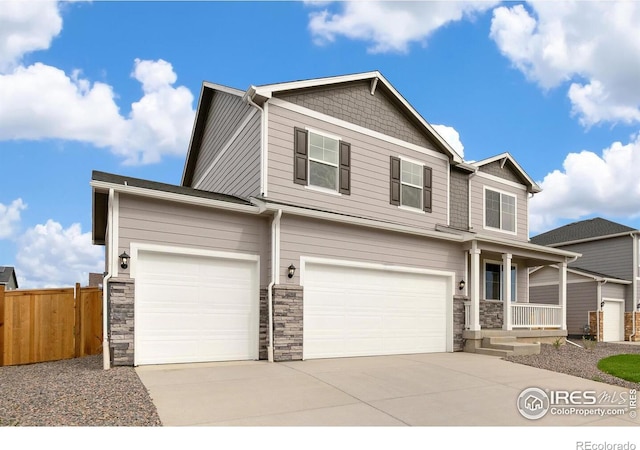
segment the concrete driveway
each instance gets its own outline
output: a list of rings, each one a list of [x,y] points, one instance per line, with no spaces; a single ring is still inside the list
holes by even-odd
[[[137,367],[137,373],[147,388],[165,426],[445,426],[529,426],[533,425],[552,426],[637,426],[640,422],[628,412],[623,415],[579,415],[566,410],[564,415],[548,413],[539,420],[525,419],[516,407],[518,397],[524,389],[532,387],[557,391],[592,390],[598,394],[598,406],[609,406],[630,392],[626,389],[588,380],[508,362],[495,357],[465,353],[440,353],[390,356],[332,359],[279,363],[257,362],[235,362],[147,366]],[[604,394],[609,395],[608,405],[601,405],[600,397]]]

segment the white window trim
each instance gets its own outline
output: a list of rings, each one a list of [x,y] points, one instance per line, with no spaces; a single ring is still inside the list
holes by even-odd
[[[414,212],[425,213],[423,209],[424,205],[424,179],[421,187],[412,183],[404,182],[402,179],[402,164],[405,162],[420,166],[424,170],[425,163],[413,159],[401,156],[398,156],[400,160],[400,204],[397,208],[401,209]],[[403,194],[402,193],[402,186],[405,185],[416,188],[420,189],[421,194],[420,197],[420,202],[421,206],[418,208],[408,205],[404,205],[402,201]],[[425,176],[421,173],[421,177]]]
[[[339,191],[340,185],[340,143],[342,139],[340,137],[323,132],[318,131],[307,127],[306,130],[308,134],[307,145],[307,165],[308,179],[306,187],[320,192],[341,195]],[[338,147],[337,151],[338,155],[338,163],[336,164],[314,158],[311,157],[311,134],[313,134],[334,140],[338,142]],[[336,168],[336,184],[335,189],[331,189],[311,184],[311,162],[314,162]]]
[[[485,259],[483,263],[483,274],[482,278],[483,294],[484,299],[490,301],[503,302],[503,287],[502,285],[503,281],[500,277],[500,299],[491,299],[487,298],[486,274],[487,270],[486,265],[491,264],[499,265],[501,267],[501,271],[503,271],[503,262],[501,261]],[[515,268],[515,285],[512,283],[511,290],[514,295],[514,300],[510,302],[515,304],[518,300],[517,283],[518,285],[518,264],[513,262],[512,262],[510,267]]]
[[[483,186],[483,202],[482,206],[483,214],[483,229],[489,230],[512,235],[517,235],[518,223],[518,199],[516,194],[491,187],[492,186]],[[514,227],[515,227],[514,231],[506,230],[499,228],[491,227],[486,225],[486,194],[487,190],[499,193],[501,194],[500,206],[501,220],[502,218],[502,195],[506,195],[514,198]]]

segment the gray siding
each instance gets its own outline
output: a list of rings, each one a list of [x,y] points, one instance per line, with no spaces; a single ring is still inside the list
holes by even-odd
[[[503,179],[521,184],[523,185],[524,181],[520,176],[515,170],[510,162],[508,162],[501,168],[501,161],[494,161],[494,162],[484,165],[479,168],[480,171],[496,176]]]
[[[469,225],[469,185],[468,174],[454,169],[452,167],[450,174],[450,226],[460,229],[468,229]]]
[[[211,179],[202,180],[211,165],[223,149],[229,145],[232,138],[246,117],[256,109],[242,101],[241,97],[223,92],[217,91],[213,95],[212,103],[208,112],[205,128],[193,176],[194,185],[199,182],[207,186],[211,185]],[[236,165],[248,161],[253,162],[256,150],[255,142],[257,139],[257,154],[259,159],[260,126],[256,129],[249,126],[243,131],[252,135],[240,137],[248,147],[243,148],[241,143],[234,144],[234,148],[227,149],[227,153],[232,150],[231,156],[238,158]],[[251,170],[243,176],[255,175]],[[220,189],[218,192],[231,193]],[[207,177],[213,177],[214,173],[210,173]],[[254,185],[256,181],[250,180]],[[259,177],[257,182],[259,187]]]
[[[266,286],[270,255],[270,232],[269,219],[248,214],[235,213],[166,201],[121,195],[119,213],[119,235],[118,254],[125,250],[130,254],[130,244],[134,242],[179,247],[185,247],[221,251],[255,254],[260,255],[261,284]],[[119,276],[126,278],[129,274],[129,269],[120,270]]]
[[[570,245],[561,247],[561,248],[583,254],[580,258],[570,265],[592,271],[627,280],[632,280],[633,272],[633,257],[632,253],[633,247],[633,240],[627,236],[622,237],[599,240]]]
[[[386,94],[381,86],[377,88],[374,95],[370,95],[370,81],[360,81],[336,86],[332,85],[328,87],[301,90],[291,93],[277,94],[279,98],[305,107],[361,126],[417,145],[429,148],[434,148],[430,140],[421,129],[416,126],[415,122],[395,106],[391,96]]]
[[[307,116],[272,105],[268,109],[269,125],[268,198],[307,207],[430,229],[434,229],[436,224],[447,224],[448,181],[449,165],[448,160],[393,144]],[[305,127],[336,136],[351,144],[351,195],[335,195],[316,191],[293,182],[293,149],[294,127]],[[433,187],[432,192],[432,213],[409,211],[390,205],[389,198],[390,156],[403,156],[420,162],[432,168]]]
[[[456,281],[464,276],[465,253],[459,244],[419,237],[324,221],[311,220],[295,216],[283,215],[281,223],[281,238],[280,283],[299,285],[299,270],[291,280],[286,275],[288,266],[293,263],[299,269],[301,256],[316,257],[373,263],[415,267],[436,270],[452,271],[456,273]]]
[[[528,196],[524,186],[522,189],[506,184],[500,182],[477,176],[470,177],[471,196],[470,200],[471,206],[471,226],[475,232],[504,239],[513,239],[526,242],[528,239]],[[511,233],[496,231],[484,228],[484,189],[485,187],[514,195],[516,196],[516,235]]]
[[[567,286],[567,329],[569,334],[574,335],[583,335],[584,325],[588,323],[588,312],[597,310],[597,283],[593,281],[591,282],[569,283]],[[531,303],[551,304],[555,305],[559,304],[559,289],[557,284],[555,285],[537,286],[533,286],[530,291]]]
[[[261,116],[257,112],[243,129],[236,139],[230,142],[225,152],[221,154],[213,169],[207,175],[197,187],[198,189],[228,194],[244,198],[260,195],[260,183]]]

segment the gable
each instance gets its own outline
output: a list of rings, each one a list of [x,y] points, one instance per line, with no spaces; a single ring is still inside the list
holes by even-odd
[[[371,82],[366,80],[360,80],[351,82],[318,87],[313,87],[273,93],[275,97],[304,107],[410,143],[441,152],[432,139],[419,124],[406,113],[394,99],[394,96],[387,92],[382,84],[378,84],[372,96]]]
[[[507,160],[503,165],[501,161],[495,161],[484,165],[479,168],[479,171],[510,181],[521,184],[528,185],[528,181],[524,179],[518,172],[511,162]]]

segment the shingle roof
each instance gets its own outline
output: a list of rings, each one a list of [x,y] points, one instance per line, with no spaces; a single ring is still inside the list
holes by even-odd
[[[15,276],[15,274],[14,267],[6,266],[0,266],[0,284],[8,284]]]
[[[97,171],[92,171],[92,180],[143,188],[148,189],[198,197],[246,205],[251,205],[250,201],[234,196],[195,189],[193,188],[163,183],[136,178]]]
[[[598,217],[596,218],[576,222],[554,229],[531,238],[530,242],[540,245],[552,245],[567,242],[586,239],[603,237],[628,232],[637,231],[636,229]]]

